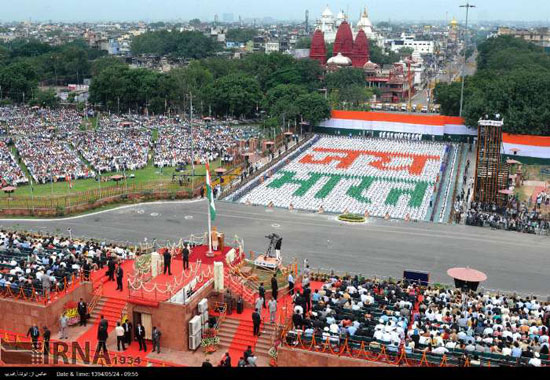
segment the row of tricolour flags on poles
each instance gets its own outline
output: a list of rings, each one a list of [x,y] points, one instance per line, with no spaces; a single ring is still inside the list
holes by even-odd
[[[465,136],[477,136],[477,129],[467,127],[464,123],[464,119],[459,117],[436,115],[421,115],[377,112],[345,111],[333,110],[330,118],[319,125],[326,128],[368,131],[376,131],[419,134],[441,136],[446,135]],[[533,157],[537,158],[550,159],[550,137],[542,136],[514,135],[503,133],[503,153],[513,155],[515,150],[517,156]]]

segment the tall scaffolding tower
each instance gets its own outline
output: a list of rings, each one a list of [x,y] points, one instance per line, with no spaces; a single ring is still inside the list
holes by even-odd
[[[476,167],[474,181],[474,201],[484,203],[502,205],[506,202],[506,195],[499,193],[499,190],[506,189],[507,185],[509,170],[508,166],[501,161],[502,132],[503,120],[496,120],[480,119],[478,123],[477,150]]]

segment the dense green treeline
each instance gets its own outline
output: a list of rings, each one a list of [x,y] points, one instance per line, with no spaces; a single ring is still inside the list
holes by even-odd
[[[473,76],[465,78],[464,104],[463,114],[467,125],[476,126],[478,121],[482,116],[498,113],[504,117],[504,130],[510,133],[544,135],[550,135],[550,57],[544,53],[541,47],[510,36],[501,36],[489,39],[478,45],[477,72]],[[451,84],[437,84],[435,90],[435,99],[441,106],[442,112],[447,115],[459,115],[460,83],[456,82]]]
[[[66,85],[72,83],[82,83],[83,79],[91,77],[92,61],[107,53],[88,47],[84,41],[78,40],[58,46],[54,46],[34,40],[15,40],[8,43],[0,44],[0,98],[5,98],[15,102],[29,101],[39,95],[37,88],[39,84],[48,85]]]
[[[174,58],[197,59],[208,57],[218,50],[218,45],[211,39],[200,32],[194,31],[173,31],[161,30],[163,31],[148,32],[133,38],[131,46],[132,54],[137,55],[145,54],[147,55],[166,56]]]
[[[192,61],[188,66],[174,69],[167,73],[160,73],[145,69],[131,69],[125,65],[107,58],[98,59],[94,64],[96,71],[90,90],[90,101],[103,106],[112,111],[125,111],[129,109],[140,112],[147,106],[149,112],[158,113],[187,111],[192,97],[195,114],[252,118],[264,116],[266,123],[280,125],[283,120],[300,122],[304,120],[313,124],[330,116],[330,111],[327,100],[317,90],[322,87],[321,79],[322,71],[317,62],[308,60],[296,60],[290,56],[278,53],[270,54],[256,53],[247,55],[242,60],[231,60],[215,57]]]
[[[313,125],[330,116],[330,108],[357,109],[368,109],[368,101],[373,93],[366,88],[361,70],[348,68],[327,75],[316,61],[306,59],[298,60],[287,54],[277,53],[268,54],[260,53],[246,54],[242,59],[234,60],[210,54],[216,49],[201,48],[201,37],[194,33],[176,32],[152,32],[135,39],[132,48],[138,47],[144,51],[154,47],[160,55],[170,51],[175,56],[190,58],[190,63],[165,73],[143,68],[135,69],[120,60],[90,48],[81,40],[54,47],[32,40],[20,40],[0,46],[0,99],[53,107],[58,105],[59,101],[52,90],[42,91],[37,89],[38,85],[66,85],[70,83],[82,83],[82,78],[92,78],[89,102],[97,107],[114,112],[163,113],[188,112],[192,101],[195,115],[229,116],[244,118],[261,118],[266,126],[282,125],[283,121],[291,123],[308,122]],[[154,42],[158,36],[174,40],[172,45]]]

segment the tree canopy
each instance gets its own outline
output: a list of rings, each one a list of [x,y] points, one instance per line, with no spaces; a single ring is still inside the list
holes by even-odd
[[[310,37],[301,37],[297,42],[295,48],[298,49],[309,49],[311,45],[312,38]]]
[[[327,90],[329,93],[330,102],[332,107],[340,109],[369,110],[368,101],[373,94],[372,90],[366,88],[364,74],[361,69],[349,67],[350,68],[343,68],[334,72],[327,74],[325,79]]]
[[[149,32],[136,36],[132,41],[131,50],[134,55],[151,54],[159,56],[167,56],[180,58],[197,59],[204,58],[211,55],[217,51],[218,47],[216,43],[201,33],[194,31],[174,31],[160,30],[162,31]]]
[[[215,114],[220,115],[226,114],[236,116],[245,116],[249,117],[253,116],[262,99],[262,93],[258,82],[256,79],[241,73],[235,73],[220,78],[206,88],[205,92]]]
[[[257,35],[257,31],[255,29],[243,28],[237,28],[233,29],[229,29],[226,34],[226,40],[235,42],[244,43],[245,43],[251,40]]]
[[[465,81],[464,104],[463,115],[468,126],[476,126],[479,119],[486,114],[491,115],[498,113],[504,117],[504,132],[523,134],[550,135],[550,57],[543,53],[541,48],[535,45],[511,36],[502,36],[495,38],[490,38],[478,45],[477,72],[471,77],[467,77]],[[436,102],[440,104],[442,113],[448,115],[459,115],[460,83],[440,84],[436,86],[434,94]]]
[[[387,52],[378,46],[375,41],[369,39],[370,60],[375,63],[381,66],[388,64],[392,64],[400,60],[400,54],[392,51]]]
[[[80,39],[58,46],[52,46],[32,39],[28,40],[24,39],[17,39],[4,44],[0,44],[0,71],[13,63],[26,63],[32,67],[35,74],[31,81],[38,81],[45,85],[66,85],[72,83],[82,83],[82,80],[91,76],[92,61],[104,56],[106,52],[93,49],[87,46],[86,42]]]

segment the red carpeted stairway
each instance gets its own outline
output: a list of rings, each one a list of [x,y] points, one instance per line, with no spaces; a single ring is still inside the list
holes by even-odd
[[[91,350],[95,351],[97,344],[97,334],[99,322],[102,314],[108,322],[108,333],[110,334],[116,326],[116,323],[119,322],[123,311],[126,307],[127,303],[123,300],[110,298],[104,296],[99,299],[97,304],[90,316],[91,317],[87,322],[88,330],[77,339],[82,348],[86,342],[89,342]]]
[[[259,337],[253,335],[252,311],[248,308],[241,314],[234,314],[227,316],[218,332],[221,347],[231,354],[233,367],[237,365],[239,359],[250,345],[255,355],[260,356],[268,357],[268,352],[272,344],[272,337],[276,326],[269,323],[269,319],[267,313],[264,308],[262,316],[267,323],[262,323]]]
[[[88,323],[92,323],[96,324],[100,319],[102,314],[108,322],[110,327],[116,327],[116,323],[121,322],[121,316],[123,312],[126,308],[127,302],[121,299],[113,298],[102,296],[98,301],[97,305],[92,312],[88,321]]]

